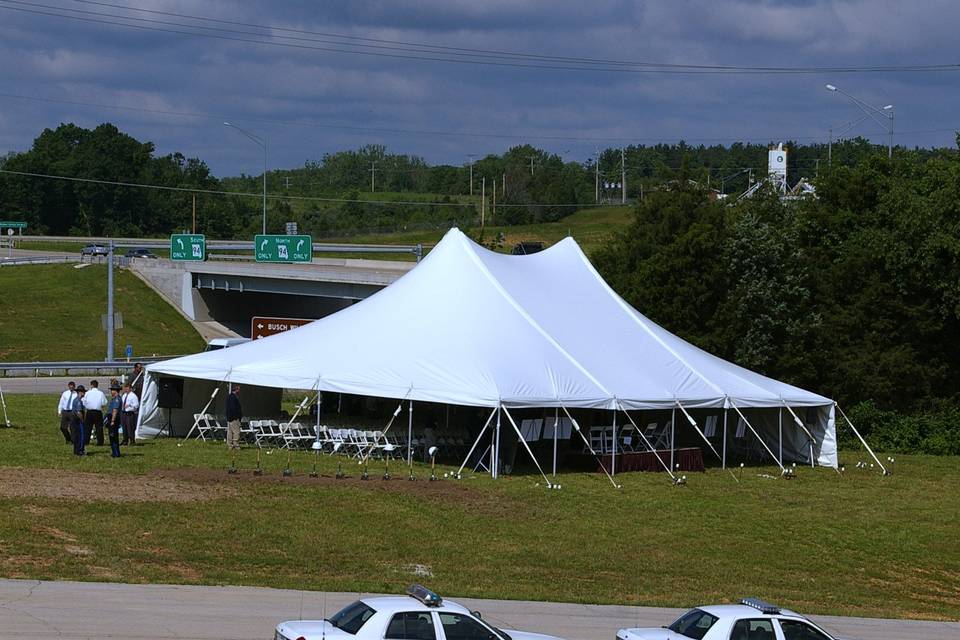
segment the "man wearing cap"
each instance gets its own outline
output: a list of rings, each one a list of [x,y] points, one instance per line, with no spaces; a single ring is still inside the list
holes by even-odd
[[[80,456],[85,455],[84,418],[84,406],[83,401],[86,389],[83,385],[76,386],[76,394],[73,398],[70,410],[70,429],[74,452],[75,455]]]
[[[96,432],[96,442],[98,446],[104,445],[103,428],[103,408],[106,403],[105,395],[99,389],[98,384],[98,380],[91,380],[90,385],[90,389],[84,394],[85,422],[85,445],[89,445],[95,429]]]
[[[138,410],[140,405],[138,396],[133,391],[130,383],[126,383],[123,387],[123,393],[121,397],[121,425],[124,432],[124,436],[121,444],[126,445],[131,445],[135,444],[135,434]]]
[[[106,419],[109,439],[111,450],[111,457],[120,457],[119,438],[119,429],[121,420],[122,402],[120,395],[121,388],[119,384],[115,383],[110,386],[111,397],[108,404],[107,415]]]
[[[76,396],[75,382],[69,381],[66,389],[62,394],[58,406],[58,415],[60,419],[60,430],[64,437],[67,445],[72,443],[70,428],[71,421],[70,419],[73,400]]]

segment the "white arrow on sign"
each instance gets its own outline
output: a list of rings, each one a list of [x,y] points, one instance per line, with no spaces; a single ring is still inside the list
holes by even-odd
[[[266,245],[268,242],[266,239],[262,241],[261,246],[261,251],[263,251],[265,249]]]
[[[259,329],[263,329],[264,327],[264,325],[262,324],[258,324],[257,327]]]

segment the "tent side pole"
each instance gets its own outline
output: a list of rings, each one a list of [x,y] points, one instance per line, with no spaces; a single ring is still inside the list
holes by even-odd
[[[705,434],[699,427],[696,421],[679,401],[680,400],[676,400],[677,405],[687,419],[690,424],[718,458],[722,458]]]
[[[735,404],[731,403],[735,410],[743,420],[746,425],[757,438],[771,457],[778,465],[783,473],[785,470],[782,465],[756,430],[752,426],[752,425],[742,412]]]
[[[411,398],[408,405],[408,445],[407,466],[412,467],[412,449],[413,427],[413,402]]]
[[[555,407],[554,435],[553,442],[553,476],[556,477],[557,473],[557,462],[558,440],[559,418],[559,409]]]
[[[664,461],[663,459],[653,446],[653,445],[643,432],[640,429],[621,402],[617,401],[620,409],[628,419],[633,427],[649,449],[664,468],[673,481],[676,479],[672,471]]]
[[[456,475],[458,478],[483,437],[493,418],[496,409],[493,410],[489,416],[473,444],[467,454],[463,462],[459,468]]]
[[[522,433],[506,407],[501,405],[503,411],[506,415],[511,425],[518,436],[519,439],[535,464],[539,472],[546,482],[547,488],[551,488],[552,484],[544,472],[535,456],[524,438]]]
[[[611,460],[611,475],[615,477],[616,471],[616,467],[617,443],[618,443],[617,436],[617,412],[615,408],[613,414],[613,430]]]
[[[782,467],[783,464],[783,440],[782,417],[782,406],[778,410],[778,432],[779,454],[779,460]]]
[[[499,446],[499,439],[501,423],[501,409],[499,404],[496,410],[497,419],[493,436],[493,440],[491,450],[491,475],[493,479],[498,478]]]
[[[723,436],[722,459],[722,467],[726,469],[727,436],[727,428],[728,408],[724,405],[723,422]]]
[[[874,453],[863,437],[837,403],[835,403],[836,408],[839,410],[842,416],[858,438],[876,462],[881,469],[884,475],[890,474]]]
[[[675,461],[675,409],[672,409],[671,414],[671,425],[670,444],[671,448],[670,455],[670,465],[671,469],[674,469]]]

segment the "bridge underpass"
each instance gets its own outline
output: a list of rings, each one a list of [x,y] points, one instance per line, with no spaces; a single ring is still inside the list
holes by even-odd
[[[209,261],[203,263],[173,262],[163,259],[149,260],[137,259],[130,268],[174,305],[201,330],[204,323],[216,323],[243,337],[250,337],[250,319],[255,316],[273,316],[317,319],[347,307],[373,294],[395,281],[415,266],[412,262],[340,259],[317,259],[307,264],[275,264]]]

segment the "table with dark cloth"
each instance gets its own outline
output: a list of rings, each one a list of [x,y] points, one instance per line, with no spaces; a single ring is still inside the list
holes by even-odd
[[[616,472],[645,471],[661,472],[665,471],[664,467],[651,450],[639,452],[627,452],[618,454],[616,461]],[[701,449],[696,447],[689,448],[679,448],[674,451],[674,465],[679,465],[679,470],[687,472],[704,472],[705,468]],[[596,468],[597,472],[601,472],[605,469],[609,472],[611,459],[609,454],[600,456],[603,465]],[[666,465],[670,465],[670,450],[658,450],[657,453]]]

